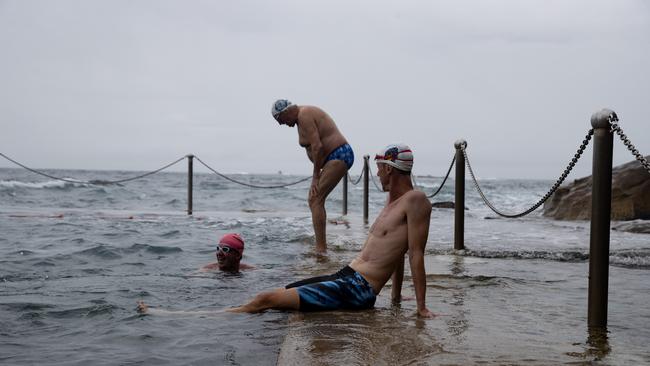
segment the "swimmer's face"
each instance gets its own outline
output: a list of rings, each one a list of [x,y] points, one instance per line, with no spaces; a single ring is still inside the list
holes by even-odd
[[[390,179],[389,179],[391,167],[389,165],[382,163],[377,163],[377,175],[381,183],[382,189],[384,192],[388,192],[390,189]]]
[[[241,257],[240,253],[236,250],[230,247],[223,244],[219,244],[217,248],[216,256],[220,269],[228,269],[234,266],[240,261]]]
[[[286,125],[290,127],[294,127],[296,123],[297,119],[297,107],[295,106],[291,106],[284,111],[279,114],[276,118],[277,121],[281,126],[282,124]]]

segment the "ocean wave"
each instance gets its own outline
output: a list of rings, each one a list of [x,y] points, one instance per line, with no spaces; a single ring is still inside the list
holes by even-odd
[[[172,247],[162,246],[156,246],[144,244],[133,244],[129,249],[129,251],[141,251],[143,250],[150,253],[159,254],[165,254],[182,252],[183,250],[181,248],[173,246]]]
[[[12,180],[6,180],[0,181],[0,189],[13,189],[17,188],[40,189],[64,189],[68,188],[89,187],[90,185],[86,183],[82,182],[69,182],[56,180],[41,182],[24,182]]]
[[[434,250],[428,253],[436,255],[455,255],[493,259],[538,259],[565,262],[583,262],[589,260],[589,254],[588,250],[582,251],[555,251],[533,250],[496,251],[486,250],[476,250],[468,249],[457,251],[449,248],[444,250]],[[629,268],[650,269],[650,249],[624,249],[626,250],[610,251],[609,262],[612,265]]]
[[[447,249],[445,250],[434,250],[432,254],[439,254],[443,255],[458,254],[456,255],[494,259],[543,259],[557,261],[586,261],[589,257],[588,252],[578,251],[555,251],[533,250],[492,251],[490,250],[477,250],[467,249],[459,251],[455,251],[452,249]]]
[[[610,264],[612,265],[629,268],[644,269],[650,269],[650,249],[632,249],[628,250],[617,251],[612,254],[610,252]]]
[[[158,235],[159,237],[164,238],[172,238],[180,236],[181,232],[178,230],[172,230]]]
[[[119,248],[103,244],[87,249],[75,253],[73,254],[88,256],[93,256],[105,259],[121,259],[125,255],[138,253],[143,251],[155,254],[166,254],[182,252],[181,248],[173,246],[170,247],[166,246],[156,246],[144,244],[137,244],[137,243],[127,248]]]
[[[35,252],[28,250],[19,250],[17,251],[8,253],[11,255],[30,255],[35,254]]]
[[[52,311],[47,312],[48,316],[56,318],[71,318],[88,317],[92,317],[105,314],[111,314],[114,310],[119,309],[115,306],[110,304],[96,304],[96,305],[84,307],[68,309],[64,310]]]
[[[93,256],[98,257],[104,259],[119,259],[123,257],[118,253],[118,249],[116,248],[105,245],[99,245],[88,249],[86,249],[73,254],[77,254],[87,256]]]
[[[48,309],[53,308],[53,305],[41,303],[23,302],[16,302],[12,303],[4,303],[0,304],[3,307],[10,311],[14,311],[18,312],[25,311],[36,311]]]

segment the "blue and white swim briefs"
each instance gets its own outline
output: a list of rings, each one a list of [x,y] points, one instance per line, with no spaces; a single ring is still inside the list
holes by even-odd
[[[354,310],[368,309],[374,306],[376,299],[376,295],[372,287],[360,274],[350,267],[346,266],[338,272],[332,275],[316,277],[296,282],[286,286],[286,288],[296,288],[300,298],[300,311],[321,311],[341,309]]]
[[[351,147],[347,142],[334,150],[327,156],[325,162],[332,160],[341,160],[346,163],[348,171],[351,168],[354,162],[354,155],[353,151]]]

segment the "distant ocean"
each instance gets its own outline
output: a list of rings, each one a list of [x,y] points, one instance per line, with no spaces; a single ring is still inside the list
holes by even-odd
[[[362,187],[350,185],[348,216],[341,216],[341,190],[338,186],[327,202],[328,218],[337,222],[328,224],[329,252],[325,257],[313,254],[313,231],[306,201],[309,182],[281,189],[253,189],[237,185],[209,173],[194,174],[194,216],[186,215],[186,173],[161,173],[119,185],[104,186],[54,181],[20,169],[1,168],[0,179],[0,365],[115,365],[119,364],[206,365],[445,364],[591,364],[650,364],[650,235],[611,231],[608,328],[606,333],[587,331],[587,309],[589,222],[554,221],[541,216],[540,210],[522,219],[497,219],[467,183],[465,251],[453,252],[453,210],[433,209],[426,258],[428,308],[441,316],[427,321],[414,317],[415,300],[391,306],[389,283],[378,298],[375,310],[305,314],[274,311],[251,315],[137,315],[136,300],[167,310],[197,310],[220,309],[240,304],[260,291],[281,286],[304,277],[334,272],[354,258],[367,236],[368,226],[362,222]],[[481,184],[490,200],[503,211],[522,212],[544,195],[553,182],[542,180],[484,180]],[[243,261],[257,268],[234,275],[196,272],[199,267],[213,261],[217,238],[226,232],[240,232],[247,242]],[[131,177],[135,172],[107,171],[47,170],[51,175],[87,180],[113,180]],[[301,175],[234,175],[239,180],[257,184],[281,184],[299,180]],[[370,221],[374,220],[386,198],[370,184]],[[418,182],[428,194],[440,185],[440,177],[418,177]],[[453,201],[453,179],[433,201]],[[414,297],[410,274],[407,268],[403,294]]]

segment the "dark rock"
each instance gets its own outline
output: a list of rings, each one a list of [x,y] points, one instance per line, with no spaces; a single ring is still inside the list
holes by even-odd
[[[650,175],[637,160],[613,168],[612,175],[612,209],[611,216],[612,220],[619,220],[650,219]],[[560,187],[549,199],[544,205],[544,216],[562,220],[589,220],[591,213],[591,198],[592,176],[576,179],[573,183]],[[650,159],[649,155],[646,159]]]
[[[442,202],[436,202],[432,203],[432,207],[437,208],[441,208],[454,209],[455,207],[455,203],[450,201],[446,201]]]
[[[432,203],[432,207],[435,208],[455,209],[455,203],[450,201],[443,201],[439,202],[436,202]],[[465,209],[465,210],[469,210],[466,206]]]

